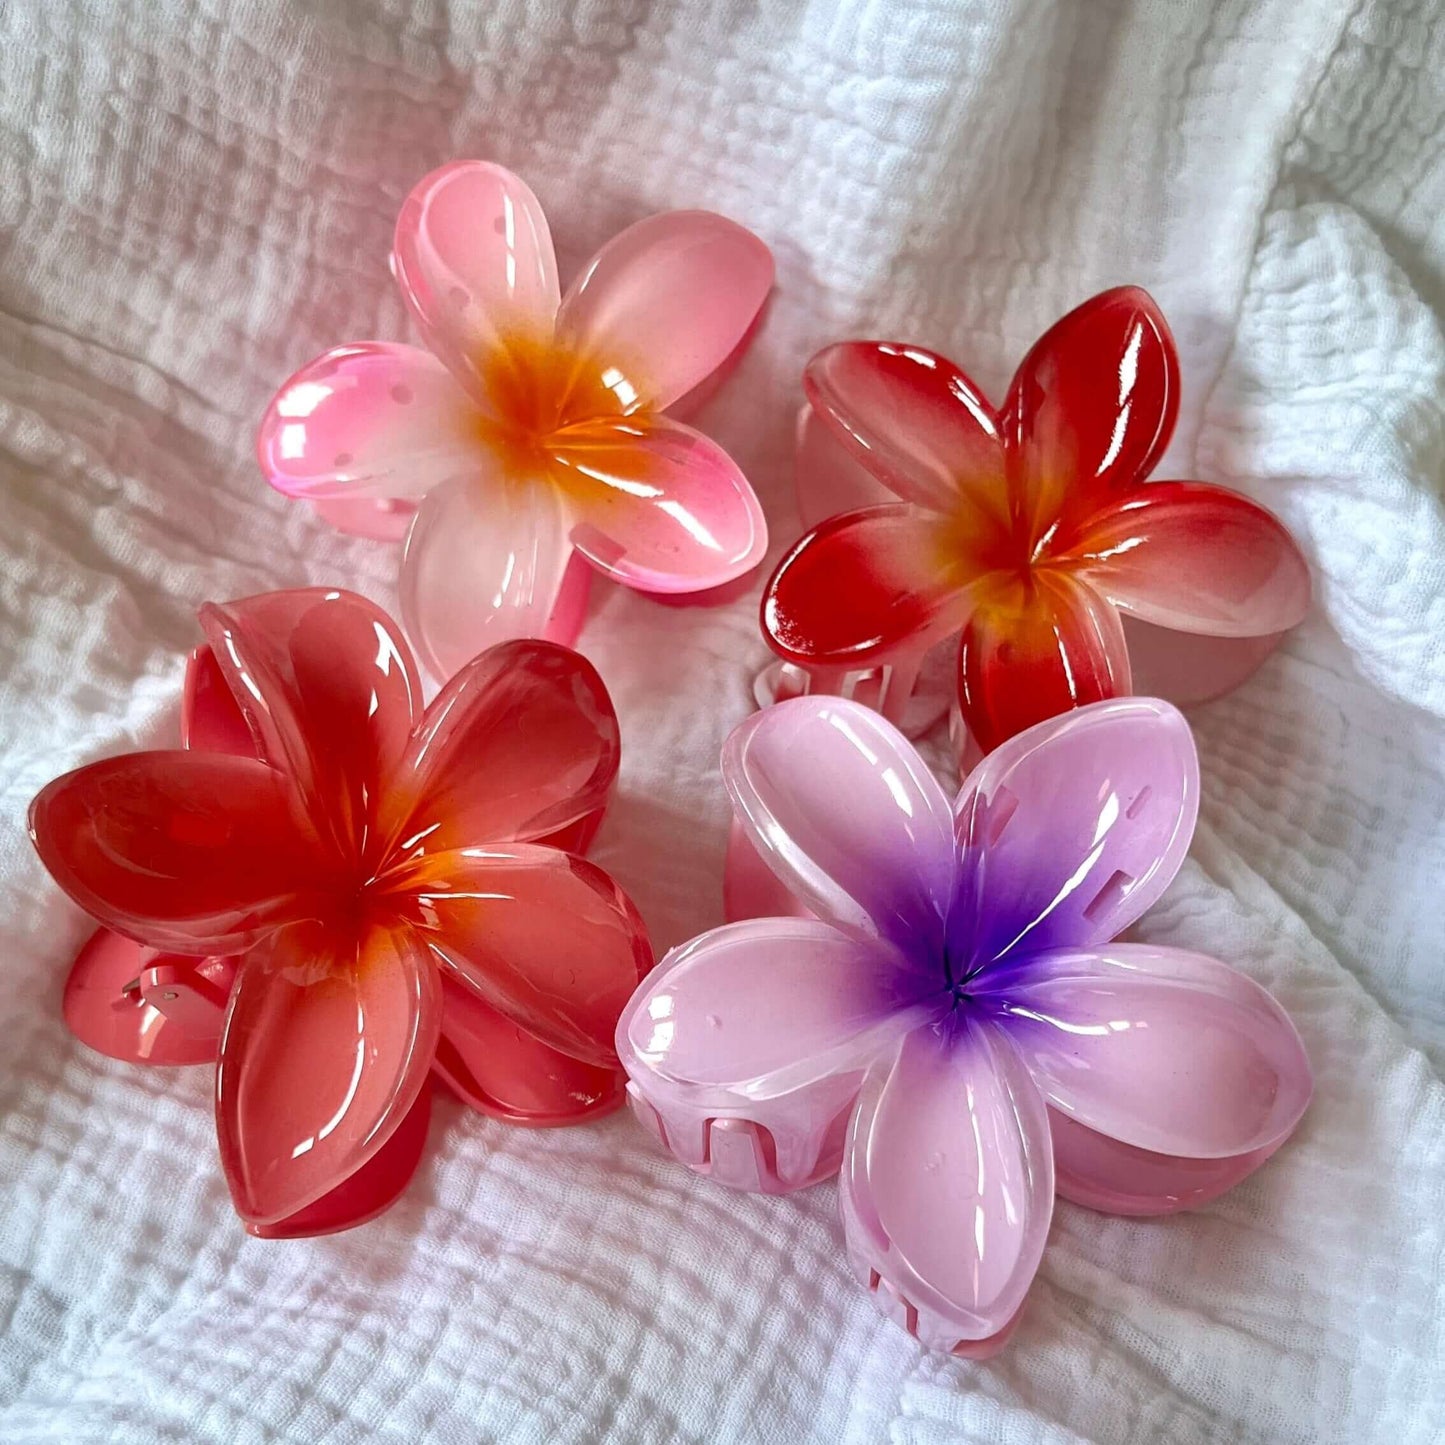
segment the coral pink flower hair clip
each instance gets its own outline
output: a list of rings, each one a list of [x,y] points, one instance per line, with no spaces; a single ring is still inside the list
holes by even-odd
[[[799,496],[808,532],[780,562],[765,590],[761,617],[768,642],[793,671],[780,691],[851,691],[862,673],[877,672],[871,691],[888,717],[902,722],[924,656],[935,643],[958,636],[957,704],[978,751],[987,752],[1023,728],[1071,707],[1157,684],[1178,702],[1203,700],[1242,680],[1309,608],[1307,563],[1286,530],[1268,511],[1236,492],[1195,481],[1146,481],[1171,438],[1179,404],[1179,362],[1164,318],[1145,291],[1122,287],[1096,296],[1056,323],[1027,354],[999,411],[951,361],[921,348],[897,343],[851,342],[828,347],[809,362],[803,383],[811,406],[799,451]]]
[[[325,1233],[363,1222],[391,1204],[410,1180],[426,1139],[432,1071],[481,1112],[524,1124],[567,1124],[618,1106],[623,1084],[611,1037],[622,1006],[653,960],[644,927],[628,899],[602,869],[563,849],[586,847],[618,771],[617,718],[597,672],[577,654],[545,641],[519,641],[492,648],[461,669],[424,711],[416,664],[393,622],[366,600],[344,592],[299,589],[201,610],[207,643],[192,660],[185,703],[186,750],[138,753],[86,766],[49,784],[31,806],[31,833],[43,862],[67,893],[106,927],[79,956],[66,989],[66,1021],[92,1047],[142,1063],[216,1062],[216,1123],[221,1159],[236,1208],[252,1233],[276,1238]]]
[[[1183,949],[1113,941],[1164,892],[1187,852],[1198,805],[1197,759],[1188,726],[1170,704],[1146,697],[1098,702],[1033,727],[1000,746],[967,779],[953,808],[913,748],[888,721],[855,701],[821,696],[786,700],[747,719],[724,745],[723,778],[752,845],[816,916],[746,920],[707,933],[669,954],[626,1006],[616,1036],[634,1109],[655,1136],[692,1169],[739,1188],[784,1193],[838,1172],[847,1255],[883,1309],[930,1347],[978,1358],[997,1350],[1014,1326],[1043,1253],[1055,1195],[1113,1214],[1156,1215],[1207,1202],[1260,1166],[1294,1130],[1312,1094],[1310,1067],[1295,1028],[1268,991],[1221,962]]]
[[[368,341],[331,350],[297,372],[272,400],[258,431],[258,457],[269,482],[288,496],[312,500],[338,525],[374,535],[396,535],[395,523],[410,519],[400,579],[401,616],[426,668],[443,679],[490,643],[524,635],[572,643],[581,622],[591,568],[644,592],[692,593],[733,581],[761,561],[768,541],[763,515],[746,478],[717,443],[662,413],[709,377],[749,334],[775,273],[769,249],[748,230],[714,213],[678,210],[639,221],[602,248],[561,296],[550,232],[537,199],[519,178],[495,164],[462,160],[427,175],[407,197],[397,222],[391,268],[428,349]]]

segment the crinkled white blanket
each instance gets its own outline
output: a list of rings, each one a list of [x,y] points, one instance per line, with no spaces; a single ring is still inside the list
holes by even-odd
[[[1445,1438],[1445,944],[1445,12],[1436,0],[777,0],[0,0],[0,916],[0,1441],[696,1441],[1439,1441]],[[423,171],[466,154],[494,158],[525,174],[552,215],[564,275],[621,226],[657,208],[710,206],[753,226],[776,251],[780,281],[766,326],[734,383],[701,419],[740,459],[766,502],[778,548],[793,537],[789,442],[803,359],[831,339],[884,333],[944,349],[995,390],[1042,327],[1095,290],[1134,280],[1159,298],[1181,343],[1186,395],[1168,470],[1239,486],[1283,515],[1316,565],[1317,611],[1246,689],[1196,713],[1205,803],[1188,864],[1143,933],[1220,954],[1272,987],[1299,1023],[1317,1072],[1317,1097],[1296,1138],[1262,1173],[1198,1215],[1118,1222],[1061,1203],[1025,1322],[1009,1352],[985,1367],[927,1355],[878,1313],[846,1272],[832,1184],[784,1201],[728,1193],[664,1160],[627,1116],[573,1131],[521,1132],[440,1106],[415,1186],[383,1221],[338,1238],[283,1244],[248,1241],[230,1209],[214,1153],[208,1070],[142,1071],[89,1054],[61,1026],[58,989],[87,924],[42,873],[23,831],[26,801],[50,777],[85,760],[170,740],[196,604],[307,581],[348,584],[393,604],[395,552],[338,536],[264,487],[250,453],[251,429],[276,382],[329,343],[405,334],[385,260],[397,204]],[[715,759],[764,658],[752,596],[710,612],[602,589],[582,641],[613,689],[625,727],[622,788],[598,854],[638,900],[661,950],[718,921],[726,810]]]

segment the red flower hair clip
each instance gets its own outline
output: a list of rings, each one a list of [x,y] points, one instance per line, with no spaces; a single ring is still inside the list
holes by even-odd
[[[31,835],[46,867],[71,897],[106,926],[79,955],[66,988],[65,1017],[80,1039],[112,1057],[163,1064],[217,1060],[216,1117],[221,1159],[236,1208],[253,1235],[291,1237],[343,1230],[385,1210],[408,1184],[425,1141],[432,1071],[481,1112],[526,1125],[567,1124],[616,1108],[624,1095],[612,1037],[621,1010],[653,957],[637,910],[605,872],[577,855],[595,831],[619,767],[616,714],[596,670],[575,652],[544,641],[505,642],[472,660],[424,710],[417,666],[398,628],[360,596],[317,589],[267,594],[201,611],[207,643],[191,659],[183,721],[185,750],[137,753],[89,765],[50,783],[31,805]]]

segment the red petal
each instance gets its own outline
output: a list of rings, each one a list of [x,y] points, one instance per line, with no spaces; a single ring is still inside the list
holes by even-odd
[[[1016,372],[1002,416],[1018,522],[1033,542],[1045,536],[1059,519],[1091,513],[1111,494],[1144,478],[1167,446],[1177,416],[1179,387],[1178,359],[1168,327],[1153,300],[1140,288],[1122,287],[1097,295],[1061,319],[1039,339]]]
[[[63,889],[95,919],[153,948],[192,955],[237,953],[305,908],[304,895],[318,878],[319,850],[295,811],[294,797],[283,775],[252,758],[179,751],[139,753],[94,764],[55,780],[38,795],[30,809],[30,833],[44,864]]]
[[[1129,663],[1120,620],[1112,606],[1087,585],[1062,573],[1035,571],[1026,582],[1009,583],[977,608],[965,629],[960,657],[960,704],[965,722],[984,753],[1031,725],[1084,704],[1130,691]]]
[[[428,855],[475,844],[535,839],[565,829],[604,805],[616,776],[620,753],[617,719],[598,672],[581,655],[551,643],[527,640],[504,643],[487,651],[454,676],[433,701],[412,740],[388,805],[387,834],[407,856]]]
[[[806,534],[780,562],[763,593],[762,624],[769,641],[781,656],[799,663],[851,666],[902,651],[920,652],[961,627],[972,604],[967,590],[977,573],[966,553],[950,545],[949,526],[936,516],[911,506],[894,505],[860,510],[834,518]]]
[[[207,605],[200,616],[217,660],[257,738],[264,758],[294,777],[307,808],[339,856],[353,863],[376,857],[378,808],[404,751],[422,699],[420,682],[410,651],[396,626],[378,607],[355,594],[318,588],[273,592],[221,606]]]
[[[629,900],[605,872],[583,859],[543,847],[521,844],[493,849],[472,848],[424,858],[397,871],[389,880],[400,906],[415,909],[409,916],[456,979],[543,1042],[585,1062],[615,1068],[614,1032],[623,1007],[653,959],[644,926]]]
[[[434,1067],[450,1087],[475,1110],[510,1122],[535,1127],[570,1124],[612,1112],[623,1102],[625,1077],[621,1070],[583,1062],[540,1041],[464,985],[443,976],[442,1032]]]
[[[1310,604],[1309,566],[1288,531],[1269,511],[1236,492],[1199,482],[1161,482],[1148,485],[1085,522],[1068,548],[1093,585],[1118,607],[1149,622],[1183,631],[1230,637],[1275,635],[1301,622]]]
[[[193,651],[189,659],[183,687],[181,714],[182,746],[190,750],[226,753],[239,756],[256,757],[257,747],[248,725],[210,645],[203,645]]]
[[[237,979],[221,1045],[216,1106],[220,1153],[237,1211],[251,1224],[271,1225],[295,1215],[354,1176],[384,1146],[417,1100],[434,1057],[440,1017],[440,989],[433,957],[422,940],[406,927],[369,929],[360,939],[345,930],[309,920],[284,929],[246,956]]]
[[[919,348],[884,342],[851,342],[830,346],[813,357],[804,374],[804,388],[813,406],[848,449],[899,497],[940,512],[965,511],[973,524],[1001,531],[1009,522],[1003,450],[993,409],[972,382],[946,358]]]

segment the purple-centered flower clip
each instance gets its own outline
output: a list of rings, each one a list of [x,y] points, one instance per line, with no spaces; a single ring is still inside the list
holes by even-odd
[[[1288,1015],[1262,986],[1215,959],[1179,949],[1113,941],[1162,894],[1184,859],[1198,813],[1198,763],[1188,724],[1169,703],[1136,697],[1101,702],[1041,723],[1005,742],[972,772],[953,807],[910,743],[877,713],[849,700],[814,695],[780,703],[744,721],[725,743],[721,770],[741,826],[761,857],[815,916],[748,920],[713,930],[672,951],[639,988],[620,1018],[617,1041],[635,1113],[684,1164],[723,1183],[776,1194],[807,1186],[841,1169],[840,1200],[848,1258],[881,1307],[930,1347],[981,1359],[1011,1334],[1042,1256],[1055,1196],[1119,1215],[1163,1214],[1207,1202],[1251,1173],[1290,1136],[1313,1092],[1308,1058]]]

